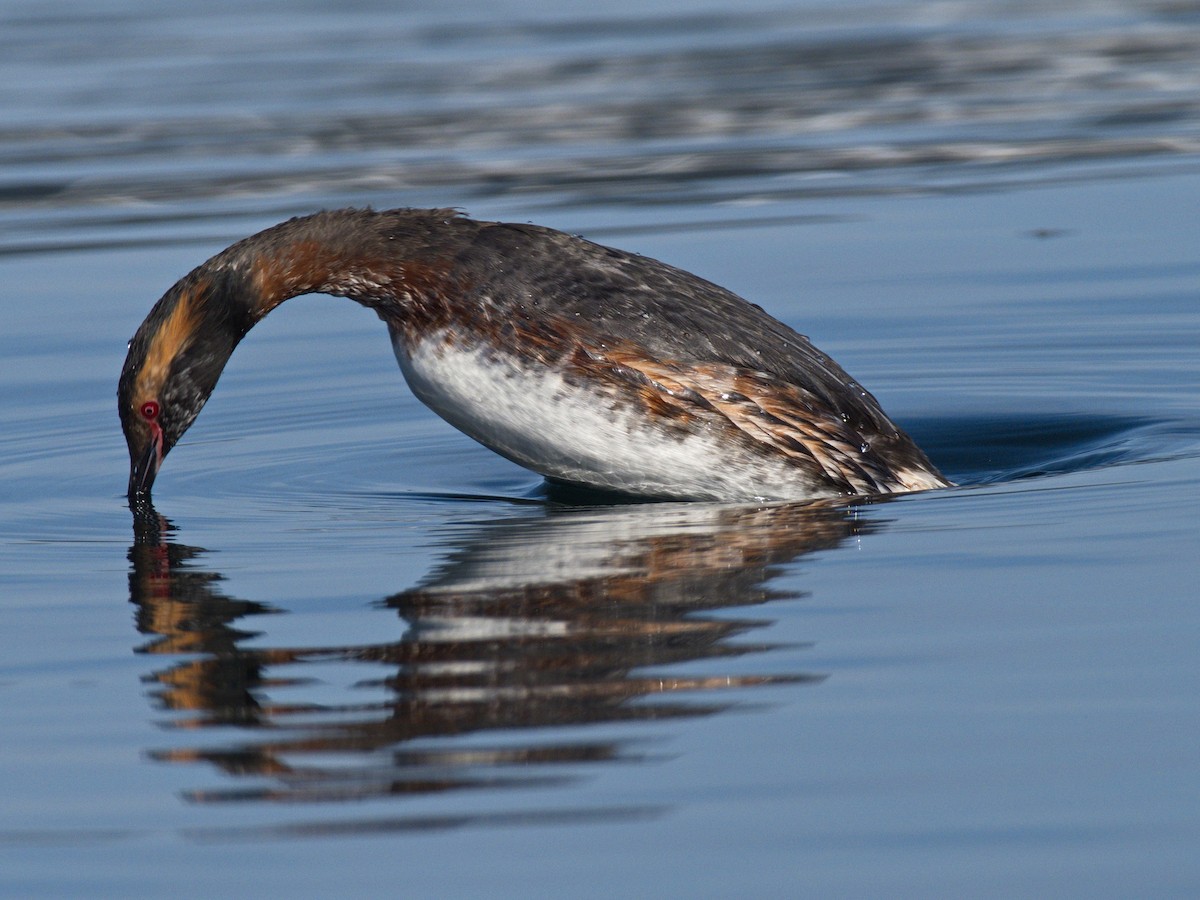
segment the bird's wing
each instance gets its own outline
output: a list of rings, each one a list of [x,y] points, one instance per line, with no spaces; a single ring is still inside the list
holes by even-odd
[[[773,454],[780,454],[839,492],[858,494],[933,487],[929,474],[917,466],[912,469],[890,467],[850,425],[803,387],[781,381],[764,372],[721,363],[679,364],[655,360],[626,348],[607,347],[601,350],[581,348],[576,355],[576,364],[621,383],[664,425],[685,429],[723,424],[733,429],[742,440]]]

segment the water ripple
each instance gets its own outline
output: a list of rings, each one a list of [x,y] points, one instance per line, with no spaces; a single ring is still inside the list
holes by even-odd
[[[940,4],[919,5],[899,20],[888,7],[868,8],[858,27],[830,27],[838,19],[818,9],[782,14],[616,17],[564,24],[487,20],[435,24],[407,18],[331,21],[313,15],[300,19],[288,49],[306,54],[313,74],[300,85],[281,75],[295,66],[280,51],[244,44],[234,16],[228,34],[210,35],[204,52],[153,9],[139,27],[160,38],[138,45],[145,68],[104,67],[92,56],[71,57],[77,78],[46,79],[36,113],[22,94],[0,136],[0,254],[115,246],[156,237],[128,227],[131,208],[160,224],[208,207],[218,216],[265,209],[303,211],[337,198],[394,196],[416,206],[519,195],[525,208],[579,204],[694,204],[869,192],[981,189],[1010,179],[1061,178],[1063,165],[1200,157],[1200,22],[1167,9],[1111,11],[1080,4],[1084,16],[1065,18],[979,3],[949,24]],[[11,17],[0,41],[0,69],[31,65],[22,48],[74,41],[71,20]],[[345,46],[372,63],[350,71],[328,43],[328,28],[344,35]],[[61,214],[85,212],[78,236],[63,241]],[[256,105],[229,102],[251,82],[258,88]],[[77,84],[90,79],[96,88],[84,98]],[[54,107],[63,112],[50,121],[39,110]],[[133,28],[124,18],[98,27]],[[145,67],[158,76],[147,94]]]

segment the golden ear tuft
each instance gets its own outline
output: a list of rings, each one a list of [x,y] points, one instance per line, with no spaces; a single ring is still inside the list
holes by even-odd
[[[187,349],[194,337],[198,323],[196,295],[208,290],[206,281],[181,292],[173,307],[150,341],[144,361],[137,378],[134,394],[135,402],[140,403],[157,397],[170,369],[172,361]]]

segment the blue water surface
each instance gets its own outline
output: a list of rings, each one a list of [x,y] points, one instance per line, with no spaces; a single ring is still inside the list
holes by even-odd
[[[448,897],[1193,896],[1200,887],[1200,667],[1196,662],[1200,471],[1200,19],[1189,6],[1077,1],[1041,11],[995,2],[777,6],[643,3],[580,11],[555,4],[209,4],[191,11],[93,1],[0,9],[0,303],[0,714],[0,892],[13,896],[411,895]],[[377,318],[342,299],[299,297],[263,321],[239,347],[210,402],[161,472],[153,510],[135,518],[123,499],[128,462],[114,401],[127,341],[155,299],[181,275],[230,242],[296,213],[361,204],[462,206],[478,217],[538,222],[671,262],[731,288],[807,334],[867,386],[960,486],[852,506],[643,504],[561,494],[442,423],[407,392]]]

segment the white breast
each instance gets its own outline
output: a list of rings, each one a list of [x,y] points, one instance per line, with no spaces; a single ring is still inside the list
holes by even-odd
[[[402,371],[415,395],[452,425],[496,452],[543,475],[569,482],[649,496],[709,500],[802,499],[824,495],[805,482],[801,470],[747,450],[718,428],[680,436],[658,426],[634,405],[620,404],[583,384],[571,384],[552,368],[523,366],[514,357],[448,343],[444,332],[431,335],[410,350],[395,332],[392,343]]]

